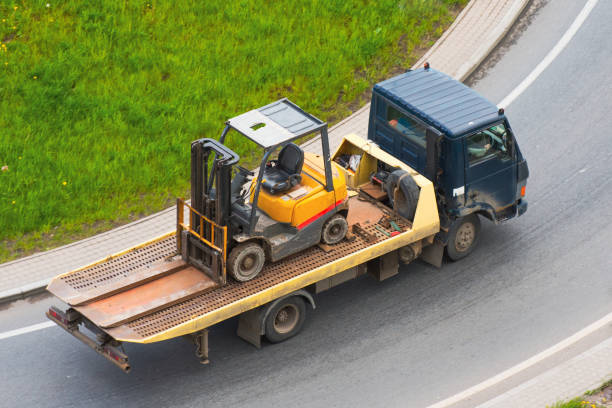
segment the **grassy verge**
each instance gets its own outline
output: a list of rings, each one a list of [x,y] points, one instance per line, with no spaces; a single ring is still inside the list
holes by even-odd
[[[612,378],[599,387],[593,390],[587,392],[580,398],[576,398],[566,402],[559,402],[549,407],[552,408],[605,408],[612,407]]]
[[[551,408],[598,408],[601,406],[594,404],[593,404],[579,398],[578,398],[573,399],[573,400],[565,402],[559,402],[549,407]]]
[[[205,136],[217,137],[226,118],[285,96],[330,123],[349,114],[351,108],[364,103],[363,93],[377,81],[413,64],[420,50],[432,43],[451,22],[455,11],[468,0],[383,0],[375,2],[352,0],[318,0],[261,2],[250,0],[231,2],[216,0],[201,1],[103,0],[92,2],[69,0],[61,2],[15,0],[0,3],[0,252],[0,262],[119,225],[170,205],[176,196],[188,196],[189,160],[189,141]],[[246,145],[231,145],[239,154],[246,154]]]

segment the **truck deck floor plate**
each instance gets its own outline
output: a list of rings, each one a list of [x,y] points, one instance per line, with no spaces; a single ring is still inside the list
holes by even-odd
[[[102,285],[97,285],[81,291],[78,291],[67,285],[62,281],[54,281],[49,285],[48,290],[58,296],[62,295],[63,300],[72,306],[77,306],[102,299],[162,277],[186,267],[186,263],[181,259],[168,262],[163,260],[159,260],[136,270],[132,273],[126,276],[122,275],[116,279],[111,280]]]
[[[82,303],[84,298],[95,298],[105,292],[110,292],[127,279],[132,279],[133,275],[143,274],[140,278],[144,279],[148,269],[155,263],[176,254],[176,236],[172,234],[160,238],[145,245],[141,245],[116,255],[110,256],[103,260],[68,273],[60,275],[52,279],[47,289],[56,296],[68,304],[75,304]],[[148,274],[154,274],[154,271],[149,270]]]
[[[79,307],[74,308],[79,312],[100,327],[107,328],[123,324],[147,314],[155,312],[159,310],[201,294],[214,288],[218,285],[203,272],[196,268],[183,263],[183,268],[151,281]]]
[[[123,325],[106,330],[109,334],[115,338],[125,341],[142,342],[146,339],[189,322],[194,322],[208,314],[233,303],[243,301],[245,311],[252,307],[253,297],[264,291],[289,280],[308,273],[319,267],[331,263],[352,253],[359,251],[388,239],[394,239],[385,236],[371,225],[365,225],[364,229],[377,236],[377,241],[373,243],[366,243],[363,239],[358,238],[351,242],[344,241],[334,246],[334,250],[326,252],[317,246],[313,247],[301,253],[271,264],[266,265],[260,274],[251,281],[240,283],[229,280],[227,285],[218,288],[180,303],[141,317]],[[400,225],[404,232],[408,230],[407,225]],[[198,329],[194,323],[194,331]],[[333,273],[343,272],[338,270]]]

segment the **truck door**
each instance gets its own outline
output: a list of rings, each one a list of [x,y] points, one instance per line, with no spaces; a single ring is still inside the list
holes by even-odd
[[[470,207],[479,206],[492,209],[500,218],[505,211],[510,211],[516,199],[516,165],[512,135],[505,123],[501,122],[477,132],[468,136],[464,140],[466,171],[465,169],[466,179],[465,206]]]

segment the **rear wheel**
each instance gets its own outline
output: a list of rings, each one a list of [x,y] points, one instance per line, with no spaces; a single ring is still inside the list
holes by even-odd
[[[275,343],[283,341],[297,334],[301,329],[305,319],[306,307],[303,298],[298,296],[292,296],[278,302],[270,311],[266,318],[265,325],[265,336],[270,342]]]
[[[456,261],[465,257],[470,254],[478,243],[480,231],[480,220],[476,214],[472,214],[459,219],[454,222],[449,231],[449,238],[446,250],[448,255],[451,260]]]
[[[231,276],[236,280],[240,282],[248,281],[257,276],[264,266],[265,260],[265,254],[263,248],[258,244],[253,242],[241,244],[235,247],[230,253],[227,264],[228,270]]]
[[[345,237],[348,230],[348,223],[343,215],[339,214],[334,214],[324,225],[322,231],[322,240],[324,243],[332,245],[340,242]]]

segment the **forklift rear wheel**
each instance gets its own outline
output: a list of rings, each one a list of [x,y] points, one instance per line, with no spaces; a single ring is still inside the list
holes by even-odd
[[[480,230],[480,220],[476,214],[472,214],[455,221],[451,227],[449,233],[449,238],[446,250],[447,254],[451,260],[456,261],[465,257],[471,253],[477,244],[478,242]]]
[[[265,258],[265,254],[263,249],[259,244],[252,242],[237,245],[230,253],[227,264],[230,275],[236,280],[240,282],[248,281],[257,276],[264,266]]]
[[[339,214],[334,214],[324,225],[322,231],[322,239],[324,243],[331,245],[338,243],[345,237],[348,230],[348,223],[346,219],[343,215]]]
[[[273,343],[277,343],[285,340],[297,334],[301,329],[305,319],[306,307],[303,298],[298,296],[292,296],[282,300],[271,309],[266,318],[265,325],[265,335],[268,340]]]

